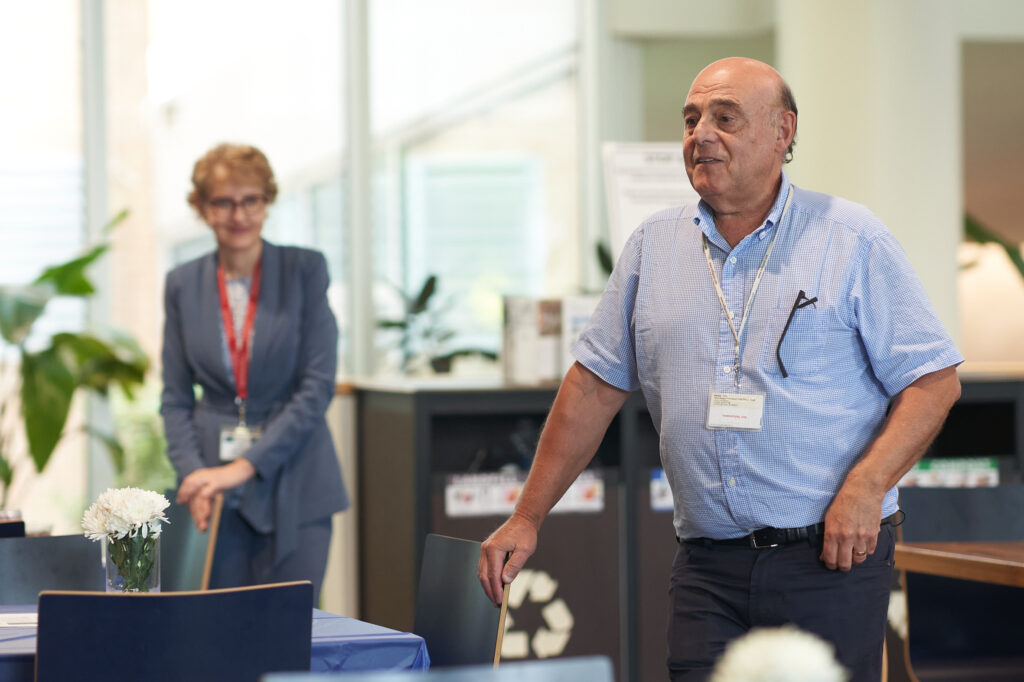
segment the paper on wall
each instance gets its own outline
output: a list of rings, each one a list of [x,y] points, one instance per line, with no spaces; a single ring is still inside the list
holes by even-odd
[[[616,260],[630,234],[650,215],[664,209],[699,200],[686,175],[681,142],[657,143],[622,143],[608,142],[603,145],[603,160],[612,257]]]

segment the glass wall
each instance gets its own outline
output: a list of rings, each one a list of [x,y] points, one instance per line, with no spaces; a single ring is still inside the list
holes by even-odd
[[[350,265],[347,187],[345,1],[301,0],[286,4],[268,0],[43,0],[8,9],[0,29],[0,53],[8,67],[0,77],[7,106],[0,131],[0,227],[7,247],[0,255],[3,284],[29,281],[44,265],[67,259],[86,244],[86,179],[104,185],[93,197],[108,217],[126,209],[130,215],[110,236],[113,248],[94,274],[102,286],[99,320],[133,335],[154,362],[151,384],[129,417],[157,418],[163,279],[169,269],[214,247],[211,234],[185,203],[194,160],[221,141],[252,143],[264,150],[274,167],[281,190],[264,232],[272,242],[318,247],[328,259],[332,280],[329,296],[341,329],[339,371],[353,374],[350,350],[354,322],[347,306]],[[401,317],[401,292],[416,292],[430,274],[438,277],[437,324],[448,331],[435,352],[470,346],[498,352],[503,294],[556,295],[575,292],[580,279],[577,103],[579,52],[576,0],[501,2],[497,0],[367,0],[369,20],[367,69],[372,153],[371,224],[360,226],[372,245],[376,319]],[[87,312],[80,301],[59,301],[39,324],[40,331],[82,327]],[[82,438],[70,474],[77,492],[63,497],[69,510],[81,510],[86,479]],[[377,371],[395,371],[395,338],[378,333]],[[88,129],[94,165],[85,163],[84,103],[94,101],[104,124]],[[98,58],[88,69],[88,92],[83,84],[83,48]],[[84,42],[83,26],[94,26]],[[482,369],[497,375],[493,362]]]
[[[440,0],[426,4],[411,0],[370,0],[370,59],[371,127],[375,160],[374,199],[375,298],[383,319],[401,318],[401,299],[396,289],[414,297],[431,274],[437,276],[437,292],[432,301],[438,313],[431,323],[441,330],[436,343],[415,346],[428,354],[442,354],[464,347],[499,352],[502,295],[556,295],[574,292],[579,281],[579,244],[576,82],[578,55],[576,3],[569,0],[508,2],[471,0]],[[378,370],[394,372],[400,360],[398,333],[384,330],[378,337]]]
[[[41,0],[39,2],[6,4],[0,28],[0,88],[4,104],[0,115],[0,282],[6,288],[29,284],[47,267],[74,257],[85,245],[81,24],[78,0]],[[19,407],[19,362],[16,348],[4,345],[0,358],[0,430],[2,454],[14,473],[5,501],[6,507],[19,510],[31,531],[69,530],[68,513],[80,510],[84,461],[83,412],[78,405],[72,410],[62,442],[51,458],[42,478],[34,478]],[[80,299],[56,299],[47,305],[45,315],[36,321],[25,346],[38,351],[55,332],[81,330],[85,319],[85,307]]]
[[[333,0],[301,0],[290,3],[232,0],[150,0],[146,3],[111,2],[107,4],[108,125],[112,141],[111,183],[118,182],[116,169],[132,168],[135,190],[123,192],[122,201],[133,210],[135,230],[149,231],[157,281],[148,283],[144,290],[158,295],[164,273],[175,265],[213,249],[213,236],[185,202],[194,160],[219,142],[250,143],[262,149],[272,164],[281,191],[265,225],[264,237],[275,243],[308,246],[323,251],[330,265],[331,283],[329,295],[341,328],[340,369],[345,370],[348,321],[343,310],[346,274],[344,187],[345,110],[343,3]],[[158,352],[161,314],[143,332],[150,347]],[[141,129],[137,144],[115,144],[129,136],[133,123]],[[131,301],[121,301],[122,317],[136,319]],[[125,264],[122,281],[132,281],[131,264]],[[136,249],[125,249],[124,258],[134,259]],[[160,312],[159,296],[149,302]],[[126,76],[136,72],[135,82]]]
[[[0,251],[0,282],[7,285],[29,283],[46,267],[74,256],[83,246],[85,237],[82,120],[82,98],[79,3],[75,0],[46,0],[39,2],[18,4],[5,8],[5,20],[0,23],[0,58],[5,67],[0,73],[0,88],[5,103],[0,128],[0,238],[5,246]],[[51,304],[45,317],[36,323],[37,337],[47,336],[60,328],[80,328],[85,310],[80,301],[60,300]],[[31,63],[31,68],[18,68]]]

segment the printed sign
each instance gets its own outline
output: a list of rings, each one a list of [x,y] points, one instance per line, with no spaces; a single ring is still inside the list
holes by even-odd
[[[497,473],[452,475],[447,478],[445,489],[445,512],[448,517],[507,516],[513,511],[526,479],[527,472],[513,474]],[[604,510],[604,481],[598,472],[584,471],[571,485],[550,513],[596,513]]]

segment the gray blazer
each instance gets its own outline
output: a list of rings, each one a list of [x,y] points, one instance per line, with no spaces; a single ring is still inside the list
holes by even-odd
[[[335,390],[338,329],[326,297],[328,278],[326,261],[320,252],[294,247],[279,247],[263,241],[262,280],[254,326],[246,423],[262,426],[262,436],[245,455],[258,473],[244,485],[239,512],[256,531],[274,534],[275,559],[279,561],[296,548],[296,529],[303,523],[324,518],[348,507],[348,498],[324,415]],[[165,322],[162,358],[164,387],[161,407],[168,444],[168,454],[180,481],[197,468],[221,465],[218,456],[220,426],[238,424],[234,379],[226,367],[222,347],[222,322],[216,276],[217,257],[215,252],[178,266],[167,275],[165,290]],[[197,400],[193,385],[200,385],[202,397]]]

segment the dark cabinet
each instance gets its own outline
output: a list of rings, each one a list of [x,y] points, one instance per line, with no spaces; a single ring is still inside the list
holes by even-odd
[[[1024,469],[1024,381],[1016,380],[990,379],[961,375],[962,393],[960,400],[953,406],[942,429],[925,455],[926,458],[994,457],[998,463],[1000,484],[1021,483]]]
[[[360,584],[361,618],[404,631],[412,628],[418,567],[426,534],[432,532],[482,540],[508,516],[507,509],[454,512],[449,499],[459,484],[493,492],[512,491],[524,480],[542,427],[555,396],[555,388],[383,385],[357,386],[359,436]],[[628,672],[638,661],[637,643],[655,651],[654,669],[664,676],[664,654],[667,576],[675,545],[670,512],[650,513],[646,497],[652,468],[659,467],[657,440],[641,395],[635,394],[613,421],[582,480],[584,505],[571,511],[553,511],[545,521],[535,554],[528,564],[519,604],[511,610],[512,624],[508,630],[516,657],[608,655],[622,672],[618,679],[657,679]],[[637,630],[630,623],[649,614],[654,623]],[[600,505],[587,495],[599,490]],[[638,569],[651,572],[649,576],[637,576]],[[639,522],[639,534],[630,530]]]
[[[403,631],[412,629],[419,561],[427,532],[482,540],[507,517],[511,507],[457,514],[450,506],[459,481],[468,481],[471,491],[497,487],[512,496],[528,470],[536,442],[555,395],[556,387],[536,388],[399,383],[357,386],[361,588],[361,618]],[[635,392],[613,420],[585,476],[601,489],[601,507],[550,514],[541,532],[537,551],[528,564],[528,593],[513,610],[511,631],[522,656],[605,654],[614,660],[622,682],[667,680],[665,663],[669,572],[676,548],[670,500],[662,483],[658,438],[641,394]],[[992,456],[998,460],[1003,483],[1020,482],[1024,453],[1024,382],[964,380],[963,395],[928,454],[935,457]]]

